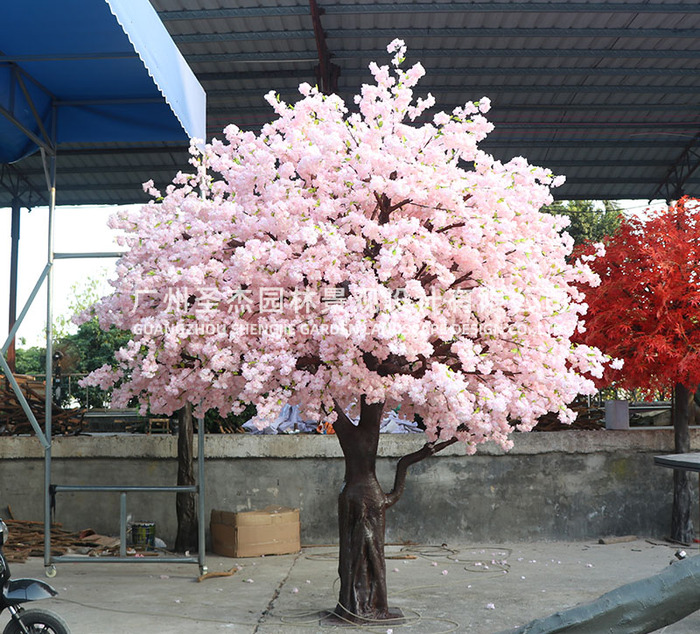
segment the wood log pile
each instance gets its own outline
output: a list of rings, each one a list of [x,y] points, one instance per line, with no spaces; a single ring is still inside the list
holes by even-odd
[[[3,377],[0,383],[0,435],[33,434],[33,429],[22,407],[7,378]],[[43,427],[45,416],[45,383],[26,375],[14,375],[38,422]],[[52,431],[54,435],[75,435],[81,432],[83,424],[84,409],[64,409],[54,403],[52,411]]]
[[[44,524],[41,522],[21,520],[5,519],[9,532],[9,539],[3,550],[8,562],[23,563],[30,556],[44,557]],[[64,530],[61,524],[56,523],[51,526],[51,549],[53,557],[70,553],[76,553],[89,554],[93,551],[101,552],[105,547],[92,537],[97,537],[91,530],[75,533]]]

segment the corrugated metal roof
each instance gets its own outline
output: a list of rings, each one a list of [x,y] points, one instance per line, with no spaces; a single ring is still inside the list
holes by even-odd
[[[446,110],[485,95],[493,101],[490,116],[496,127],[483,146],[503,161],[517,155],[567,176],[567,183],[556,192],[558,197],[599,199],[673,197],[682,191],[700,196],[700,99],[700,3],[696,0],[494,1],[490,2],[395,0],[316,0],[330,61],[340,69],[336,90],[349,104],[362,83],[371,80],[367,67],[371,60],[387,62],[386,44],[397,36],[408,44],[408,62],[420,61],[428,71],[417,93],[434,93],[438,108]],[[294,99],[299,82],[315,83],[319,59],[311,8],[314,0],[150,0],[208,94],[208,136],[216,136],[229,123],[256,130],[273,115],[262,95],[274,88],[287,100]],[[105,150],[73,147],[60,149],[58,203],[111,203],[144,200],[139,183],[150,178],[163,186],[187,160],[186,152],[165,147]],[[14,167],[41,191],[42,178],[38,158],[32,157]],[[0,205],[8,205],[7,198],[0,187]]]

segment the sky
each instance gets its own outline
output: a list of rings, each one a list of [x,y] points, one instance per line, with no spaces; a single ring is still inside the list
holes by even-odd
[[[107,219],[119,208],[112,206],[81,206],[77,207],[58,207],[55,212],[55,252],[112,252],[121,250],[115,242],[116,233],[107,226]],[[18,303],[17,312],[18,316],[47,261],[47,209],[38,207],[29,212],[25,207],[21,209],[19,260]],[[106,280],[114,277],[114,267],[116,259],[88,259],[56,260],[54,267],[54,316],[61,315],[69,316],[73,285],[81,287],[89,277],[102,279],[101,289],[103,294],[108,294],[111,288]],[[0,209],[0,341],[4,342],[8,332],[10,251],[11,245],[11,209]],[[44,283],[18,332],[17,347],[43,346],[44,331],[46,320],[46,288]],[[618,201],[628,213],[641,213],[650,205],[644,200]]]
[[[116,234],[107,225],[107,218],[119,208],[111,206],[92,207],[82,206],[78,207],[56,207],[54,219],[54,252],[113,252],[121,250],[115,241]],[[21,208],[19,251],[17,316],[21,311],[47,261],[48,208],[38,207],[29,212],[26,208]],[[68,316],[72,292],[71,287],[77,283],[82,287],[87,277],[98,277],[105,280],[101,286],[102,294],[108,294],[111,288],[106,280],[113,275],[116,259],[88,259],[56,260],[54,267],[54,296],[53,309],[54,315],[64,314]],[[10,251],[11,247],[11,209],[0,209],[0,339],[4,342],[8,332]],[[18,331],[17,347],[27,347],[33,345],[43,345],[44,330],[46,322],[46,285],[44,283]],[[25,337],[26,345],[20,344],[19,337]]]

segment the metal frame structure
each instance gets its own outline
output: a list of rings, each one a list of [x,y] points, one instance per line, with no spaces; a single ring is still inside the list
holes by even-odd
[[[0,366],[30,422],[44,450],[44,563],[47,576],[56,575],[55,563],[116,562],[141,563],[198,563],[201,572],[206,571],[205,556],[204,432],[204,420],[199,418],[198,431],[198,470],[197,483],[192,486],[179,486],[57,485],[52,483],[51,468],[52,464],[51,443],[52,436],[53,374],[52,324],[53,320],[53,266],[56,259],[118,257],[122,254],[116,252],[54,253],[54,221],[56,190],[56,148],[53,142],[42,142],[41,150],[49,194],[47,262],[20,314],[13,325],[0,351]],[[128,557],[126,553],[126,500],[127,492],[188,492],[197,494],[198,526],[198,557],[176,557],[142,558]],[[120,496],[120,555],[116,557],[89,558],[70,556],[51,556],[51,506],[55,494],[61,492],[118,492]],[[39,292],[44,281],[46,284],[47,319],[46,338],[45,418],[43,431],[14,376],[5,357],[24,318]]]
[[[0,351],[0,366],[30,422],[44,450],[44,563],[47,576],[56,575],[55,562],[81,563],[90,562],[167,563],[198,563],[201,572],[206,571],[205,558],[204,434],[204,420],[199,418],[198,429],[198,469],[197,484],[190,486],[57,485],[52,483],[52,461],[53,353],[52,341],[53,305],[53,267],[56,259],[120,257],[119,252],[54,253],[54,223],[56,192],[56,146],[51,136],[41,140],[41,151],[49,195],[47,262],[20,314],[13,325]],[[188,492],[197,494],[198,526],[198,557],[174,557],[142,558],[128,557],[126,553],[126,498],[127,492]],[[116,557],[89,558],[70,556],[51,556],[51,507],[55,494],[62,492],[120,492],[120,555]],[[47,322],[46,337],[45,417],[43,430],[20,388],[5,357],[24,318],[39,292],[46,281]]]
[[[204,420],[199,419],[198,446],[198,475],[196,484],[191,486],[130,486],[58,485],[52,483],[53,335],[53,269],[55,261],[61,259],[118,257],[123,254],[116,252],[56,253],[54,249],[54,228],[56,201],[56,182],[58,145],[57,138],[57,126],[59,106],[71,106],[70,102],[57,100],[51,92],[32,78],[8,56],[3,56],[2,62],[9,65],[9,90],[12,95],[23,95],[26,108],[22,112],[32,114],[22,121],[11,106],[5,107],[0,103],[0,116],[21,132],[29,144],[39,148],[42,170],[48,192],[48,233],[46,263],[20,314],[16,317],[16,296],[11,300],[10,331],[0,351],[0,368],[8,381],[44,450],[44,560],[47,576],[55,575],[55,562],[117,561],[133,563],[167,563],[198,563],[202,572],[205,568],[204,467]],[[135,558],[126,556],[126,495],[132,491],[148,492],[165,491],[195,493],[198,497],[198,516],[199,528],[197,557],[181,557]],[[118,492],[120,496],[120,556],[111,558],[53,557],[51,553],[51,512],[53,496],[64,491],[81,492]],[[46,287],[45,415],[42,428],[14,376],[6,357],[13,345],[16,333],[44,283]],[[27,205],[38,196],[39,201],[44,197],[36,192],[36,186],[28,181],[22,170],[9,165],[3,165],[0,171],[0,186],[10,191],[13,198],[11,271],[14,283],[16,276],[20,205]],[[40,107],[28,87],[47,99],[49,105],[45,111],[51,115],[44,119],[40,114]],[[125,101],[120,95],[113,103],[119,104]],[[189,135],[182,122],[178,119],[183,132]]]
[[[51,503],[56,493],[65,492],[89,492],[120,493],[120,549],[119,556],[92,557],[84,557],[64,555],[52,557],[50,553],[50,540],[45,548],[45,568],[49,577],[55,574],[55,563],[61,562],[70,563],[155,563],[198,563],[201,574],[206,571],[205,558],[205,526],[204,522],[205,510],[204,477],[204,420],[200,418],[198,422],[198,442],[197,461],[198,467],[197,484],[190,486],[152,486],[86,485],[48,485],[49,513]],[[188,492],[197,494],[198,528],[198,557],[186,556],[182,557],[172,556],[153,558],[138,558],[127,555],[126,545],[127,541],[127,495],[131,492]]]

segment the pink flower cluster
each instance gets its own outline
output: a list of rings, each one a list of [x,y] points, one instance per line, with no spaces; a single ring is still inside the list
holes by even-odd
[[[388,49],[396,54],[391,67],[370,65],[376,83],[363,86],[352,110],[336,95],[325,96],[307,84],[300,85],[301,100],[292,105],[266,95],[278,117],[256,134],[231,125],[201,153],[193,149],[193,174],[179,174],[165,192],[139,211],[120,214],[112,220],[129,251],[118,263],[114,294],[102,300],[97,310],[102,326],[162,333],[156,336],[137,335],[118,355],[119,368],[96,371],[87,383],[104,385],[119,381],[113,401],[122,406],[134,395],[153,412],[171,413],[189,401],[202,411],[215,407],[223,414],[256,402],[261,420],[274,418],[284,404],[299,404],[308,418],[333,417],[333,399],[347,407],[361,395],[422,417],[430,439],[459,437],[473,451],[478,442],[493,440],[509,448],[510,420],[519,420],[521,430],[529,430],[543,413],[555,410],[565,422],[574,418],[567,405],[577,394],[593,392],[593,383],[584,374],[601,375],[606,358],[595,349],[570,343],[586,305],[573,283],[596,280],[585,263],[567,263],[572,246],[562,219],[538,211],[551,200],[550,188],[562,180],[519,157],[503,164],[477,147],[493,127],[483,115],[490,107],[487,99],[426,118],[434,98],[414,99],[413,88],[425,71],[419,64],[402,71],[405,46],[397,40]],[[288,292],[321,292],[329,286],[343,289],[344,303],[310,314],[293,311],[228,310],[231,289],[282,288]],[[195,317],[177,306],[146,300],[148,290],[205,287],[219,328],[214,333],[143,327],[172,324]],[[240,336],[245,324],[261,325],[258,336]],[[297,328],[301,320],[334,328]],[[400,288],[406,301],[390,304]],[[366,302],[368,291],[380,302]]]

